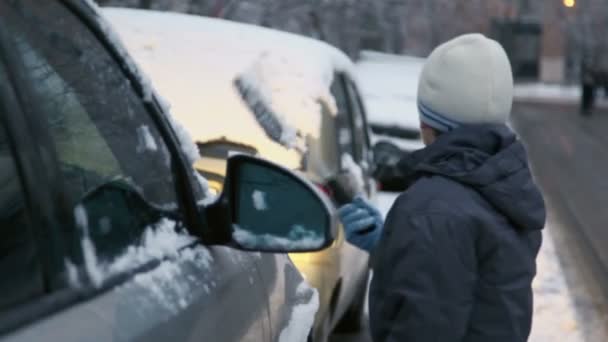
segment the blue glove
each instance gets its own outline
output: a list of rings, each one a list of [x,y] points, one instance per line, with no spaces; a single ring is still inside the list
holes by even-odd
[[[383,224],[383,219],[381,214],[377,209],[364,199],[358,196],[350,203],[343,206],[338,209],[338,214],[344,227],[347,241],[361,249],[365,250],[369,252],[375,247],[381,235]]]

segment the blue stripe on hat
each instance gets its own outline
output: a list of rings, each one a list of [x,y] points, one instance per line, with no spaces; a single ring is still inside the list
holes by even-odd
[[[444,115],[438,112],[434,111],[419,101],[418,102],[418,107],[422,121],[430,126],[443,132],[451,130],[460,126],[461,124],[453,120],[448,118]]]

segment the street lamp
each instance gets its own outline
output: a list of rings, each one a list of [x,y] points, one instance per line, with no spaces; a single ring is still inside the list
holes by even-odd
[[[565,7],[572,8],[576,6],[576,0],[563,0],[563,3]]]

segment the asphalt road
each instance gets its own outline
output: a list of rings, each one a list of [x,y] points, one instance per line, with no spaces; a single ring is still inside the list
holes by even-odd
[[[581,329],[586,341],[604,341],[608,318],[608,217],[608,110],[599,110],[590,117],[582,117],[577,114],[577,106],[537,104],[516,104],[513,110],[512,123],[527,147],[535,176],[544,193],[551,216],[561,223],[552,233],[559,258],[579,316],[585,324]],[[371,342],[367,330],[358,334],[333,336],[330,342]]]

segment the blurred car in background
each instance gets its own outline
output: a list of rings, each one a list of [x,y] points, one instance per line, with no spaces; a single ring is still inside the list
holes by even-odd
[[[368,118],[372,133],[372,138],[376,167],[380,171],[394,166],[403,152],[411,152],[425,147],[421,138],[417,100],[418,79],[424,64],[424,59],[410,56],[390,54],[370,51],[362,51],[359,60],[356,65],[356,73],[361,85],[361,89],[368,111]],[[382,171],[376,174],[382,190],[397,191],[403,190],[403,186],[398,185],[406,183],[393,179],[385,179]]]
[[[227,164],[225,190],[216,201],[210,200],[205,183],[192,167],[197,148],[169,114],[91,2],[75,0],[49,1],[0,1],[0,198],[0,341],[193,341],[251,342],[307,339],[318,302],[316,291],[308,286],[285,253],[321,250],[333,242],[335,219],[327,198],[313,184],[281,166],[254,157],[239,155],[231,157]],[[207,110],[198,113],[201,124],[214,124]],[[261,196],[267,210],[255,210]],[[271,302],[268,289],[275,289]],[[305,214],[297,205],[307,206]]]
[[[225,159],[234,154],[249,154],[263,157],[297,171],[320,188],[336,206],[351,201],[357,194],[373,200],[377,186],[372,177],[372,154],[365,110],[357,89],[352,62],[337,49],[316,40],[264,28],[221,20],[173,13],[107,8],[105,13],[136,60],[151,77],[154,84],[172,105],[173,111],[197,142],[201,158],[194,166],[208,179],[217,192],[221,191]],[[368,275],[368,254],[345,242],[343,228],[339,225],[337,238],[331,247],[323,251],[289,256],[309,283],[319,290],[320,304],[310,341],[326,341],[331,331],[338,325],[342,330],[359,328],[363,315]],[[210,113],[215,117],[212,122],[201,119],[201,113]]]

